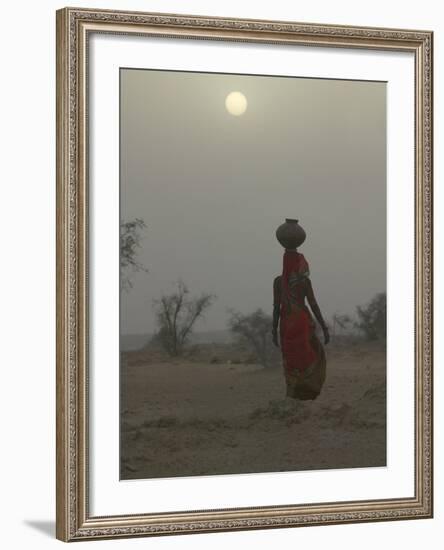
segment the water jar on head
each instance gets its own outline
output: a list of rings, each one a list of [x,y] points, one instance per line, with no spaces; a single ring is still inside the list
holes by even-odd
[[[306,234],[303,228],[299,224],[297,219],[291,219],[287,218],[284,223],[279,226],[276,231],[276,237],[280,244],[287,250],[294,250],[298,248],[306,239]]]

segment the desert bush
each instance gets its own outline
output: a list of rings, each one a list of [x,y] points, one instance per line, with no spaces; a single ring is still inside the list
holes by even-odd
[[[178,281],[176,290],[172,293],[168,295],[164,295],[158,300],[153,301],[157,316],[158,330],[153,339],[155,343],[159,343],[169,355],[174,356],[182,355],[193,329],[195,323],[213,303],[215,296],[210,294],[203,293],[198,297],[190,298],[188,288],[182,281]]]
[[[246,315],[232,310],[228,324],[229,328],[234,334],[238,336],[241,342],[247,343],[254,353],[259,363],[266,367],[275,366],[276,362],[273,360],[274,356],[271,335],[272,317],[259,308],[252,313]]]

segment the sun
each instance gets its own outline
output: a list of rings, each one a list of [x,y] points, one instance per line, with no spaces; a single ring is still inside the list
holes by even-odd
[[[233,91],[226,96],[225,102],[225,106],[227,110],[231,115],[236,116],[240,116],[244,114],[247,108],[248,104],[247,100],[244,94],[238,91]]]

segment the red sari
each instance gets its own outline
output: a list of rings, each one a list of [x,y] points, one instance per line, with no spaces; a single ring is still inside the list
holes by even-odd
[[[287,396],[298,399],[315,399],[319,394],[325,380],[326,372],[326,359],[324,349],[315,332],[315,323],[305,303],[306,297],[309,302],[315,301],[309,277],[309,266],[304,256],[296,251],[285,250],[282,276],[275,279],[274,290],[274,296],[275,304],[280,303],[280,340],[287,391]]]

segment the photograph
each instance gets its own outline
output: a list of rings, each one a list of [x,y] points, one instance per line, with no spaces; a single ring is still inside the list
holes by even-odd
[[[119,67],[120,212],[120,480],[335,469],[385,467],[387,463],[386,426],[387,82],[381,81],[142,69]]]

